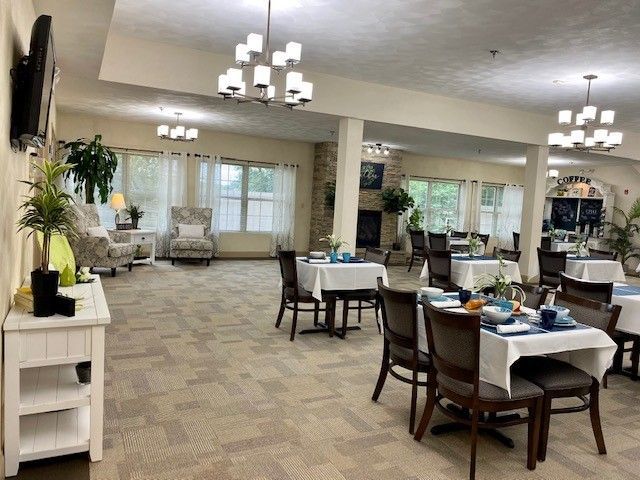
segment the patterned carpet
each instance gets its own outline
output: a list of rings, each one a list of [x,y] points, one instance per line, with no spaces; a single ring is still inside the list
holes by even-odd
[[[105,408],[105,449],[103,461],[89,465],[92,480],[194,479],[455,479],[468,477],[469,437],[463,432],[436,437],[427,434],[419,444],[408,434],[410,387],[389,377],[378,404],[370,400],[379,369],[382,339],[377,332],[371,311],[364,314],[362,331],[351,332],[346,340],[321,335],[297,336],[294,343],[288,341],[291,316],[287,313],[280,329],[274,328],[279,298],[277,262],[271,261],[216,261],[208,268],[203,265],[158,263],[154,266],[136,266],[131,274],[120,268],[117,278],[102,276],[114,322],[107,328]],[[517,443],[513,451],[484,436],[480,437],[477,479],[507,479],[640,478],[640,384],[614,375],[602,397],[602,411],[608,456],[598,456],[587,413],[553,416],[547,460],[533,472],[526,471],[526,426],[504,429]],[[408,274],[402,267],[390,267],[391,286],[413,288],[418,285],[419,268]],[[307,313],[298,320],[299,329],[310,327],[313,319]],[[432,423],[444,422],[444,417],[435,412]],[[417,405],[421,414],[425,394]]]

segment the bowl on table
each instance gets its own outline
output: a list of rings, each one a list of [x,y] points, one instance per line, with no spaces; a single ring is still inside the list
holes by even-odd
[[[482,314],[486,317],[486,321],[493,324],[501,324],[506,322],[512,315],[512,309],[506,308],[499,306],[484,306],[482,309]]]
[[[327,257],[326,256],[325,252],[319,251],[310,251],[309,254],[308,258],[313,259],[324,259]]]
[[[419,290],[422,296],[426,296],[428,300],[434,300],[439,298],[443,296],[444,290],[439,288],[433,287],[423,287]]]
[[[556,311],[556,321],[560,321],[569,315],[570,311],[571,310],[565,307],[553,305],[542,305],[541,307],[540,305],[540,310],[545,309]]]

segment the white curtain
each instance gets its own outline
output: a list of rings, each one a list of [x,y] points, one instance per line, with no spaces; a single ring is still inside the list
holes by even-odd
[[[207,207],[212,208],[212,228],[211,235],[214,245],[214,255],[218,256],[219,252],[220,232],[220,214],[221,192],[221,171],[222,161],[220,156],[209,157],[211,156],[201,158],[199,166],[198,179],[196,187],[197,202],[199,207]]]
[[[470,197],[470,202],[469,223],[468,227],[469,231],[483,233],[492,233],[490,232],[480,232],[480,223],[481,203],[482,181],[474,181],[472,187],[472,191]]]
[[[456,230],[461,231],[468,231],[469,223],[469,208],[470,198],[472,191],[472,182],[469,180],[465,180],[460,183],[458,199],[458,217]]]
[[[159,167],[160,171],[157,194],[158,204],[158,215],[156,241],[156,256],[168,256],[171,231],[170,206],[185,206],[187,202],[186,194],[187,190],[187,154],[182,152],[177,153],[173,152],[163,152],[159,157]]]
[[[498,217],[497,232],[498,247],[513,250],[513,232],[520,232],[521,219],[522,215],[523,196],[524,190],[522,186],[510,185],[504,186],[504,192],[501,212]]]
[[[294,250],[294,228],[296,187],[297,165],[288,165],[280,164],[275,167],[274,178],[273,209],[273,219],[270,252],[271,256],[275,256],[277,245],[281,245],[282,249],[287,250]]]

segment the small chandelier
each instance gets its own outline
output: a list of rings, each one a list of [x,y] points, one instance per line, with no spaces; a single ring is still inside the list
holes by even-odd
[[[588,83],[586,103],[581,113],[576,113],[575,123],[572,123],[572,110],[560,110],[558,116],[559,125],[574,127],[567,136],[561,132],[552,133],[548,135],[548,145],[554,147],[560,147],[565,149],[586,152],[592,151],[603,152],[609,152],[622,144],[622,132],[610,132],[604,127],[613,125],[615,113],[613,110],[601,110],[599,124],[596,128],[597,107],[590,105],[590,95],[591,81],[597,79],[596,75],[589,74],[583,77]]]
[[[378,155],[383,154],[387,157],[390,153],[390,149],[388,146],[384,146],[380,143],[376,143],[378,144],[371,144],[367,146],[367,151],[370,155],[374,153]]]
[[[188,142],[195,141],[198,137],[198,129],[192,128],[186,129],[185,125],[180,125],[180,120],[181,112],[176,112],[176,124],[174,128],[170,128],[169,125],[159,125],[157,128],[157,136],[162,139],[166,139],[183,142]]]
[[[236,46],[235,53],[235,62],[241,68],[229,68],[225,74],[218,75],[218,94],[227,99],[233,99],[240,103],[258,103],[267,106],[273,105],[291,108],[299,105],[303,106],[312,100],[313,83],[303,81],[303,74],[292,70],[301,60],[301,43],[291,42],[287,43],[284,51],[271,51],[270,38],[271,10],[271,0],[268,0],[268,5],[266,35],[266,44],[263,50],[263,36],[255,33],[249,33],[246,43],[241,43]],[[271,82],[272,71],[278,74],[289,69],[285,77],[285,91],[283,96],[276,96],[276,88]],[[244,67],[253,67],[253,87],[258,88],[257,95],[249,95],[246,90],[246,83],[242,77]]]

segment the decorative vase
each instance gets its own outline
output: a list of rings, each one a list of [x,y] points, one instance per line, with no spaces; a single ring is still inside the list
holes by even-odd
[[[72,286],[76,284],[76,276],[72,269],[67,264],[66,266],[60,275],[60,286],[65,287]]]
[[[330,263],[337,263],[337,259],[338,255],[336,251],[331,251],[329,255],[330,255]]]
[[[45,317],[54,315],[55,303],[55,297],[58,292],[58,287],[60,275],[58,271],[51,270],[46,274],[39,268],[31,272],[31,288],[33,296],[34,310],[34,316],[39,317]]]

